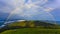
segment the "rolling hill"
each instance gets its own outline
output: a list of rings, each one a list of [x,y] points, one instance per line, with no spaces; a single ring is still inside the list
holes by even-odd
[[[3,32],[7,30],[12,30],[17,29],[30,28],[34,28],[47,29],[59,29],[60,28],[57,24],[53,24],[45,22],[39,21],[19,21],[21,22],[17,21],[19,22],[14,22],[10,24],[8,24],[4,27],[0,29],[0,32]]]

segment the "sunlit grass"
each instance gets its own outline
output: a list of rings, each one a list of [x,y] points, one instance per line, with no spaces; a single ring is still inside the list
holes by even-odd
[[[22,28],[20,29],[8,30],[4,32],[0,33],[3,34],[60,34],[60,29],[46,29],[34,28]]]

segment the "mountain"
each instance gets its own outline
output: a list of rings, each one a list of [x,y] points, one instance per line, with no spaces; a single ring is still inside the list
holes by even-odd
[[[56,21],[57,24],[60,25],[60,21]]]
[[[0,21],[0,26],[4,24],[4,21]]]

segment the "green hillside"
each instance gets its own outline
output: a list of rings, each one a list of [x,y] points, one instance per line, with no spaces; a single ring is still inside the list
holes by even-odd
[[[52,29],[56,29],[60,27],[56,24],[53,24],[45,22],[39,21],[22,21],[20,22],[15,22],[11,24],[7,25],[7,27],[16,27],[14,26],[19,27],[36,27],[45,28]]]
[[[20,22],[15,22],[11,24],[9,24],[4,27],[0,29],[0,33],[3,34],[60,34],[60,26],[56,25],[58,24],[53,24],[45,22],[39,21],[22,21]]]

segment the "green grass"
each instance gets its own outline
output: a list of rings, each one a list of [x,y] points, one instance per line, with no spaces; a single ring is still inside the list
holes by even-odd
[[[1,33],[2,34],[60,34],[60,29],[46,29],[34,28],[22,28],[20,29],[8,30]]]

